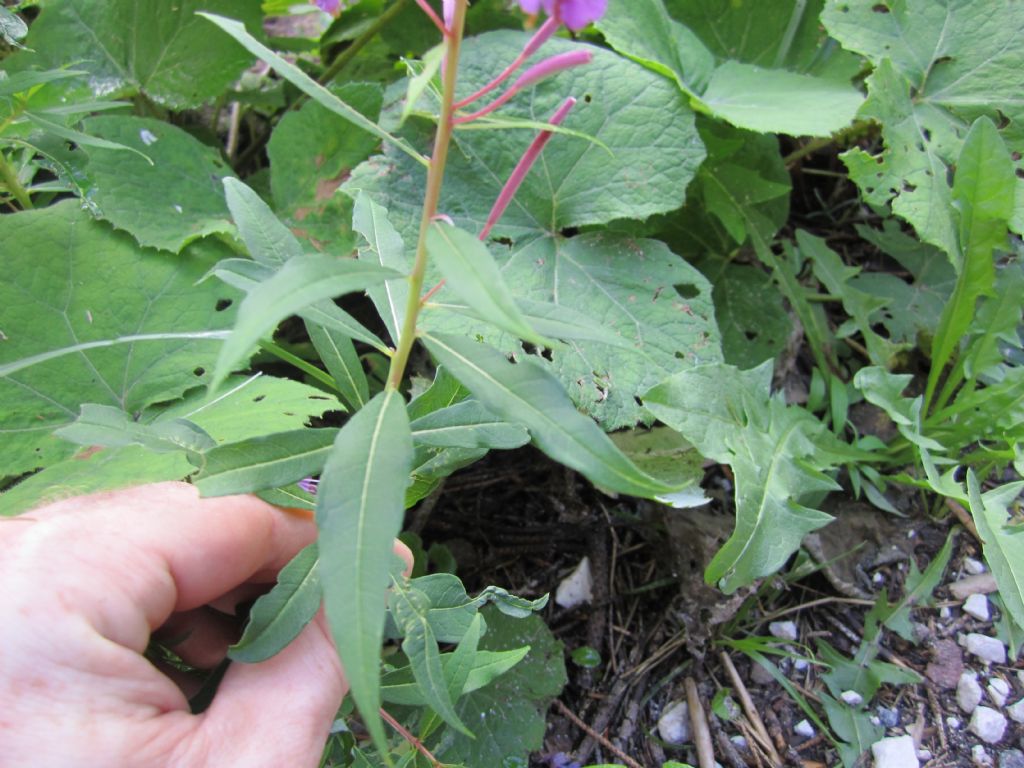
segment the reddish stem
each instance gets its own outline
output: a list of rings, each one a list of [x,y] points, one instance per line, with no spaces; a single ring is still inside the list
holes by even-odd
[[[445,286],[446,280],[442,279],[423,296],[420,301],[421,305],[423,305],[440,290]]]
[[[429,760],[434,768],[442,768],[442,764],[438,760],[425,746],[421,741],[406,729],[385,710],[381,707],[380,712],[381,717],[405,739],[410,744],[415,748]]]

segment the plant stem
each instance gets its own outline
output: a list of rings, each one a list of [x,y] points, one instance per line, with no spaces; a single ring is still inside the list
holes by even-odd
[[[333,80],[378,33],[393,20],[404,7],[407,0],[396,0],[392,6],[386,11],[369,27],[350,44],[348,48],[336,57],[328,68],[321,76],[318,81],[321,85],[325,85]]]
[[[869,129],[871,124],[867,122],[856,122],[836,132],[830,136],[813,139],[784,157],[784,165],[789,169],[804,158],[820,150],[835,144],[841,144]]]
[[[32,209],[33,206],[30,195],[21,183],[15,170],[8,161],[7,156],[0,152],[0,180],[23,209]]]
[[[410,286],[403,325],[387,378],[387,387],[397,390],[401,384],[416,333],[416,325],[421,305],[420,301],[427,259],[426,246],[427,235],[437,211],[447,158],[453,130],[453,106],[460,48],[464,27],[467,5],[467,0],[457,0],[452,26],[446,37],[446,60],[441,111],[428,173],[423,207],[413,269],[408,278]]]
[[[327,373],[274,343],[268,340],[262,340],[259,345],[265,351],[294,366],[318,381],[324,384],[334,391],[339,391],[336,383],[333,378]]]

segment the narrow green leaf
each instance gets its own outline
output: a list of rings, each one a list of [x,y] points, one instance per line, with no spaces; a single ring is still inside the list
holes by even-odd
[[[578,412],[562,387],[554,377],[530,361],[512,364],[498,351],[486,345],[464,338],[439,334],[423,336],[430,352],[444,365],[489,409],[503,418],[527,428],[538,447],[554,459],[582,473],[594,483],[614,491],[648,498],[681,490],[675,486],[667,485],[641,472],[622,454],[594,421]]]
[[[1016,535],[1007,526],[1010,517],[1008,508],[1024,489],[1024,482],[1019,481],[1002,486],[982,495],[977,477],[972,470],[968,470],[967,486],[970,510],[982,540],[985,559],[990,566],[995,577],[1004,605],[1018,626],[1024,627],[1024,536]]]
[[[278,268],[291,259],[303,255],[303,249],[297,238],[278,219],[266,203],[246,184],[234,177],[224,177],[223,182],[227,205],[241,237],[253,259],[263,265]]]
[[[193,479],[202,496],[218,496],[243,493],[283,486],[320,472],[338,432],[336,428],[302,429],[261,436],[216,447],[201,456],[201,472]]]
[[[352,696],[374,740],[381,749],[386,742],[378,710],[380,706],[379,670],[385,613],[385,594],[390,582],[392,542],[400,530],[413,451],[408,418],[400,393],[387,389],[376,396],[341,429],[325,466],[317,493],[317,516],[321,561],[319,567],[327,613],[334,638],[351,687]]]
[[[299,311],[298,315],[304,319],[368,344],[379,351],[387,353],[388,349],[376,336],[329,299]],[[260,283],[269,279],[275,274],[270,266],[249,259],[239,258],[230,258],[219,261],[210,272],[228,285],[248,293]]]
[[[961,255],[961,269],[953,295],[945,307],[933,339],[931,367],[925,397],[926,404],[930,406],[935,389],[947,363],[952,359],[971,323],[979,297],[992,294],[995,274],[993,255],[994,249],[1006,247],[1007,227],[1014,208],[1016,179],[1010,155],[994,124],[985,116],[975,121],[965,140],[959,157],[952,191],[954,204],[959,210],[959,235]]]
[[[272,657],[289,644],[313,618],[320,606],[322,595],[317,568],[318,557],[316,544],[311,544],[299,552],[278,574],[277,583],[271,591],[257,599],[251,610],[249,620],[241,639],[229,648],[229,656],[234,662],[257,663]]]
[[[471,733],[456,713],[441,661],[439,647],[427,617],[431,602],[425,594],[414,588],[396,584],[393,589],[391,600],[393,613],[405,636],[402,645],[403,651],[409,659],[414,677],[422,692],[426,703],[433,710],[447,723],[460,732],[473,737]],[[478,625],[479,614],[473,620]]]
[[[482,616],[478,613],[452,655],[450,663],[445,665],[444,672],[447,682],[449,698],[454,702],[461,696],[473,668],[477,652],[479,641],[483,634],[484,623]]]
[[[518,649],[506,651],[493,651],[479,650],[475,653],[472,665],[461,693],[466,694],[484,687],[520,662],[529,653],[530,647],[526,646]],[[381,688],[383,701],[390,703],[411,706],[425,706],[426,702],[415,680],[410,665],[387,673],[382,677]],[[446,676],[450,677],[449,666],[452,662],[453,653],[446,653],[440,655]]]
[[[139,423],[122,409],[110,406],[86,403],[81,406],[79,417],[76,421],[55,431],[58,436],[81,445],[111,447],[121,447],[131,445],[141,445],[155,452],[179,451],[184,450],[202,452],[213,448],[216,444],[213,438],[197,425],[185,419],[174,419],[169,421],[149,423]]]
[[[518,337],[542,346],[551,346],[555,343],[543,337],[532,329],[520,311],[493,258],[484,243],[468,232],[440,222],[434,222],[428,230],[426,244],[428,255],[432,262],[436,263],[452,291],[487,321]]]
[[[413,112],[420,97],[424,93],[439,70],[444,57],[446,46],[442,43],[427,51],[422,58],[420,70],[409,77],[405,101],[399,123],[403,124]]]
[[[504,421],[489,411],[477,400],[469,399],[425,415],[411,423],[414,442],[420,446],[509,449],[520,447],[530,441],[529,435],[523,427]]]
[[[151,166],[155,163],[150,157],[138,150],[124,144],[104,139],[73,129],[52,121],[30,112],[25,112],[24,115],[33,125],[42,130],[78,145],[104,149],[131,152],[146,160]]]
[[[296,257],[287,262],[270,278],[254,287],[240,305],[236,324],[231,335],[222,347],[210,385],[213,390],[252,349],[261,337],[271,332],[285,318],[323,300],[347,293],[358,291],[397,276],[397,272],[354,260],[345,260],[330,256],[318,254]]]
[[[369,386],[359,356],[351,339],[345,334],[319,324],[306,321],[306,326],[310,339],[344,399],[355,411],[362,407],[369,401]]]
[[[367,243],[367,248],[359,248],[358,259],[402,272],[407,271],[408,267],[403,240],[388,218],[387,210],[361,191],[356,199],[353,211],[353,229],[364,237]],[[383,286],[371,288],[368,292],[393,339],[397,339],[403,324],[408,292],[408,280],[388,280]]]
[[[24,92],[34,87],[58,80],[87,75],[89,73],[79,70],[52,69],[43,71],[28,71],[18,72],[0,80],[0,99]]]
[[[248,51],[272,67],[282,77],[308,96],[336,114],[346,119],[354,125],[391,144],[423,165],[428,167],[429,161],[402,139],[396,137],[381,128],[307,75],[300,69],[257,41],[245,28],[242,23],[214,14],[200,12],[196,15],[204,17],[219,27],[243,46]]]

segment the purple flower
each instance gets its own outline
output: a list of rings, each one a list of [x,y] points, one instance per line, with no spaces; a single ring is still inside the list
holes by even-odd
[[[537,14],[542,7],[548,15],[555,16],[573,31],[579,31],[592,22],[602,17],[607,9],[607,0],[518,0],[523,11],[530,14]]]
[[[298,487],[307,493],[315,495],[318,489],[319,480],[317,479],[307,477],[297,482]]]
[[[339,15],[341,10],[341,0],[315,0],[315,4],[322,10],[334,16]]]

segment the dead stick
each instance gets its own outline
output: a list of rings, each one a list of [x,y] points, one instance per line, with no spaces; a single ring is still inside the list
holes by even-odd
[[[601,744],[630,768],[644,768],[641,764],[631,758],[614,745],[611,741],[604,736],[593,729],[582,720],[562,702],[556,699],[554,703],[557,710],[592,738]]]
[[[759,742],[770,752],[770,756],[776,765],[781,765],[782,761],[780,756],[775,749],[766,727],[758,712],[746,687],[739,675],[729,655],[723,651],[720,655],[724,666],[735,689],[747,718],[751,723]]]
[[[946,498],[946,506],[952,511],[959,521],[978,542],[982,542],[980,535],[972,517],[964,507],[953,499]]]
[[[692,677],[687,677],[684,681],[694,741],[697,751],[699,768],[715,768],[715,761],[713,744],[709,728],[696,683]]]

